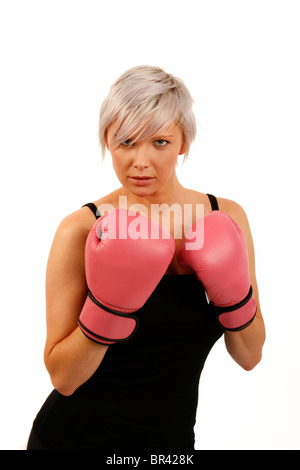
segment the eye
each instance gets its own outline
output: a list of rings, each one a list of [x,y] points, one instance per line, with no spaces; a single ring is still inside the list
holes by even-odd
[[[154,144],[158,147],[162,147],[166,146],[169,142],[165,140],[161,139],[159,139],[155,141]]]
[[[129,147],[131,145],[132,141],[131,139],[129,139],[125,140],[125,141],[120,144],[125,147]]]

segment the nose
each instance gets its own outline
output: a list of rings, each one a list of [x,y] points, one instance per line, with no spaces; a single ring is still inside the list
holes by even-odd
[[[135,169],[141,170],[145,169],[149,167],[149,161],[147,157],[147,153],[146,146],[145,146],[142,144],[136,146],[136,152],[135,152],[133,165]]]

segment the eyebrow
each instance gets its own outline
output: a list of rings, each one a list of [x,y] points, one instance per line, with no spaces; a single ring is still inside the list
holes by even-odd
[[[156,137],[162,137],[160,138],[164,137],[168,138],[173,137],[175,136],[171,134],[170,135],[166,134],[157,134],[157,135],[152,138],[156,138],[154,137],[158,138]]]

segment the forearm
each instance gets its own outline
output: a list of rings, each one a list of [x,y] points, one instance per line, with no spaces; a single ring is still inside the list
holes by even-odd
[[[246,370],[251,370],[260,362],[262,355],[262,350],[265,339],[265,329],[263,320],[260,316],[256,316],[252,323],[246,328],[240,331],[231,332],[226,330],[225,335],[225,342],[227,350],[233,359],[242,367]]]
[[[64,395],[70,395],[81,385],[89,379],[100,365],[108,347],[94,342],[85,337],[78,326],[71,334],[55,345],[51,347],[46,347],[44,356],[45,364],[50,376],[53,385],[58,391]]]

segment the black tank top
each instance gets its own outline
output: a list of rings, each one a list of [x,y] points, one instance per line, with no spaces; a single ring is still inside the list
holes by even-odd
[[[222,336],[223,332],[209,311],[204,289],[193,273],[186,275],[165,275],[146,303],[138,312],[140,322],[138,330],[130,340],[110,346],[101,364],[94,374],[70,396],[66,397],[54,390],[43,405],[34,422],[33,428],[46,449],[92,449],[102,451],[114,451],[137,450],[146,452],[153,451],[172,451],[177,452],[194,447],[194,428],[197,408],[199,379],[206,359],[213,345]],[[209,195],[213,211],[218,209],[217,201],[214,196]],[[95,205],[90,203],[88,205],[99,218]]]

